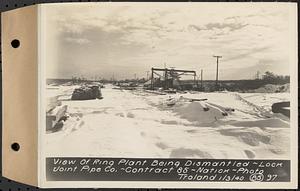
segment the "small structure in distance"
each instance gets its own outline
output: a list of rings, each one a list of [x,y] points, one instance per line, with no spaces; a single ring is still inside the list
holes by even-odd
[[[198,82],[196,78],[196,71],[190,70],[182,70],[171,68],[172,69],[166,68],[151,68],[150,85],[150,87],[152,90],[156,88],[162,88],[165,90],[171,89],[184,90],[198,89]],[[192,76],[193,79],[189,82],[185,82],[180,80],[180,79],[183,75],[187,75]]]

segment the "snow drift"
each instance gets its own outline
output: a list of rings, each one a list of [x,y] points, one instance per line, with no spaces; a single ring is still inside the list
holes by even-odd
[[[227,114],[220,109],[204,103],[198,102],[192,102],[174,109],[174,112],[179,116],[188,120],[192,122],[196,122],[197,125],[208,126],[212,126],[213,124],[214,123],[220,119],[225,118],[223,117]]]
[[[46,143],[42,146],[46,156],[74,156],[117,157],[151,157],[199,158],[248,159],[288,159],[290,155],[290,127],[289,120],[271,112],[271,105],[276,102],[289,100],[289,94],[285,93],[268,94],[262,93],[215,93],[203,93],[199,92],[183,94],[167,95],[159,95],[139,90],[117,90],[111,85],[107,85],[102,92],[104,99],[98,100],[72,101],[70,96],[76,86],[60,86],[55,89],[47,89],[47,95],[52,96],[63,95],[64,99],[62,104],[68,106],[69,117],[65,122],[61,130],[53,133],[47,133],[43,139]],[[200,99],[207,97],[207,101],[190,101]],[[182,100],[182,96],[189,98]]]

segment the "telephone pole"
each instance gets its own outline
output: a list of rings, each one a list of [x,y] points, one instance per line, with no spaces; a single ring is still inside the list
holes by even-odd
[[[216,85],[215,86],[217,91],[219,89],[218,85],[219,87],[218,80],[218,68],[219,58],[222,58],[222,56],[218,56],[214,55],[212,56],[215,57],[217,62],[216,75]]]
[[[201,69],[201,91],[203,91],[203,69]]]

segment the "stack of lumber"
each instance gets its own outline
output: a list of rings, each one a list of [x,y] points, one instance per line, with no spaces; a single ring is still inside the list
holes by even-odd
[[[102,99],[102,96],[101,91],[99,86],[95,85],[89,85],[91,86],[86,85],[79,88],[76,88],[73,92],[71,99],[72,100],[89,100],[99,98],[97,99]]]

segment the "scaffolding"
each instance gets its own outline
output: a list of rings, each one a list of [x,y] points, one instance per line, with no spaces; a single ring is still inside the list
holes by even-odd
[[[193,76],[193,84],[192,82],[193,87],[199,88],[198,87],[198,82],[196,78],[196,71],[190,70],[181,70],[170,68],[172,69],[166,68],[151,68],[151,89],[153,89],[158,86],[162,87],[166,90],[170,88],[178,89],[178,88],[183,90],[184,88],[184,84],[180,82],[180,77],[184,75],[188,75]],[[155,80],[158,79],[159,79],[159,81]],[[157,77],[159,78],[155,78],[155,76]]]

